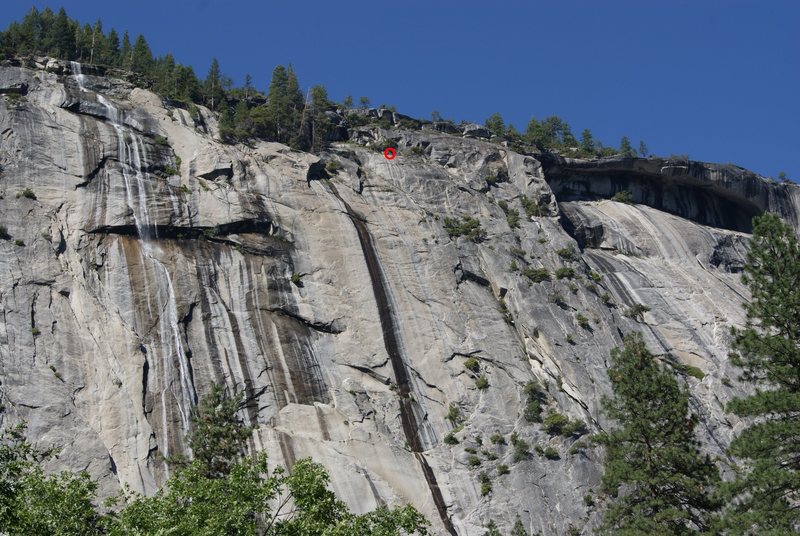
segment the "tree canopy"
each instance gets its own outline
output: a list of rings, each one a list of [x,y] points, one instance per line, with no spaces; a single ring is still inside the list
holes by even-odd
[[[245,444],[252,431],[238,416],[244,397],[239,392],[229,395],[219,386],[200,402],[193,414],[189,443],[194,454],[193,459],[173,459],[171,476],[161,489],[149,497],[125,490],[110,502],[111,510],[103,514],[96,506],[96,485],[85,472],[75,473],[67,471],[54,475],[45,475],[40,464],[47,454],[39,452],[26,441],[24,424],[5,429],[0,434],[0,533],[18,536],[35,534],[64,536],[93,535],[129,536],[147,534],[199,535],[334,536],[361,536],[365,534],[384,536],[428,535],[428,521],[411,505],[390,508],[383,506],[365,514],[355,514],[329,489],[330,479],[324,467],[308,458],[298,460],[289,471],[280,466],[269,468],[265,452],[244,455]]]
[[[800,527],[800,287],[800,247],[793,229],[776,215],[769,213],[754,219],[753,236],[742,279],[751,291],[752,300],[744,305],[747,320],[743,329],[735,329],[732,359],[743,371],[743,380],[758,387],[754,394],[733,400],[727,408],[751,424],[733,440],[729,452],[741,461],[738,477],[726,489],[731,505],[726,520],[727,529],[733,534],[764,533],[776,534],[796,532]]]
[[[623,348],[615,348],[611,354],[611,366],[608,371],[614,396],[602,399],[605,413],[619,425],[615,429],[597,436],[597,442],[605,447],[606,459],[603,487],[613,498],[606,511],[602,528],[607,534],[689,534],[708,530],[719,504],[713,496],[713,489],[719,480],[718,471],[710,459],[701,454],[694,432],[698,420],[689,410],[689,395],[685,388],[680,386],[671,372],[659,364],[647,349],[641,334],[626,336]]]

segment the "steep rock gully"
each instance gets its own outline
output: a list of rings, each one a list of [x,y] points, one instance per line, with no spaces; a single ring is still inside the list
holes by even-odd
[[[423,445],[418,433],[418,423],[412,407],[411,385],[399,342],[394,310],[388,296],[388,291],[379,258],[364,218],[359,215],[342,199],[334,185],[328,182],[329,191],[341,202],[355,227],[368,269],[375,298],[378,306],[379,320],[382,328],[384,344],[391,362],[400,398],[400,414],[402,426],[406,440],[419,463],[431,493],[435,505],[442,522],[449,534],[457,536],[455,528],[450,518],[439,486],[435,476],[423,453]]]

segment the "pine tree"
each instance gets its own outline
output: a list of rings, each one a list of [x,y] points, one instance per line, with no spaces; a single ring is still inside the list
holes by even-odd
[[[310,135],[310,148],[312,152],[317,152],[327,146],[328,140],[333,127],[331,122],[325,113],[332,105],[328,98],[327,90],[322,85],[316,85],[310,89],[309,93],[310,97],[310,105],[307,114],[311,124]]]
[[[369,98],[365,96],[361,96],[359,99],[359,105],[361,109],[368,109],[371,103]]]
[[[649,155],[649,151],[647,146],[643,140],[640,140],[639,145],[639,153],[641,157],[646,157]]]
[[[582,130],[581,136],[580,147],[581,151],[587,155],[591,155],[594,154],[595,148],[595,142],[591,132],[589,128]]]
[[[513,144],[517,144],[522,142],[522,136],[518,130],[517,130],[513,124],[509,124],[507,128],[505,133],[505,137],[509,142]]]
[[[502,117],[499,113],[494,113],[485,120],[485,125],[494,136],[501,138],[505,135],[505,125],[504,121]]]
[[[294,146],[298,146],[304,109],[303,95],[299,88],[298,80],[291,66],[287,68],[279,64],[273,72],[267,97],[267,105],[266,116],[268,124],[267,129],[269,133],[269,138],[282,143],[290,143]]]
[[[635,156],[630,140],[626,135],[621,138],[619,152],[622,156],[627,157]]]
[[[139,34],[134,44],[132,51],[131,70],[144,76],[149,78],[152,74],[153,62],[152,52],[143,35]]]
[[[156,60],[153,72],[155,81],[155,90],[159,93],[173,99],[177,98],[176,63],[172,54],[167,54],[162,58]]]
[[[61,8],[58,13],[53,23],[52,32],[52,45],[54,53],[59,57],[68,60],[73,59],[76,47],[75,33],[71,25],[64,8]]]
[[[105,48],[107,56],[104,60],[110,65],[115,66],[119,64],[120,46],[119,36],[116,30],[112,28],[106,37],[106,43]]]
[[[193,102],[200,102],[202,93],[200,84],[191,66],[186,66],[178,65],[175,69],[175,98],[188,103]]]
[[[289,129],[290,135],[288,141],[293,147],[297,148],[301,125],[305,111],[305,101],[295,72],[291,64],[287,66],[286,102],[288,109]]]
[[[266,109],[266,114],[267,124],[266,128],[270,139],[283,142],[288,140],[287,132],[290,125],[287,116],[286,104],[287,96],[287,75],[286,68],[282,65],[277,65],[273,71],[267,97]]]
[[[719,507],[709,492],[719,479],[717,470],[707,456],[702,456],[694,435],[697,418],[689,412],[689,395],[685,388],[680,387],[671,373],[660,366],[646,347],[640,333],[625,338],[624,347],[614,349],[611,354],[611,366],[608,371],[613,390],[613,397],[603,399],[603,408],[607,415],[619,424],[618,429],[598,435],[597,442],[606,447],[606,464],[602,487],[613,497],[604,518],[603,531],[612,534],[689,534],[709,529],[712,513]]]
[[[28,54],[35,53],[39,48],[41,41],[41,21],[39,11],[33,6],[26,14],[22,21],[16,28],[15,42],[16,52],[20,54]]]
[[[225,99],[225,90],[224,92],[225,81],[220,69],[219,61],[213,57],[207,76],[204,82],[205,102],[208,107],[213,111],[215,111],[223,106]]]
[[[75,29],[76,49],[76,53],[74,57],[83,62],[88,62],[90,59],[92,44],[92,36],[93,32],[92,28],[89,24],[85,24],[82,28],[78,24]]]
[[[246,101],[239,101],[235,109],[233,120],[235,132],[235,137],[240,140],[246,140],[254,136],[255,132],[253,121],[250,116],[250,112],[249,107]]]
[[[249,100],[254,90],[253,85],[253,80],[251,75],[248,72],[245,76],[244,86],[245,100]]]
[[[122,69],[129,70],[131,69],[132,59],[132,47],[127,29],[123,35],[122,42],[120,48],[119,61],[119,65]]]
[[[41,53],[58,56],[57,54],[54,54],[54,47],[53,43],[54,35],[53,29],[56,21],[56,15],[48,6],[39,14],[39,20],[40,38],[36,49]]]
[[[228,475],[237,458],[243,454],[246,446],[246,441],[252,431],[237,415],[243,404],[244,394],[240,392],[229,395],[221,386],[214,386],[210,394],[202,399],[193,412],[191,418],[191,426],[188,441],[195,461],[200,463],[206,476],[210,478],[220,478]]]
[[[561,143],[563,147],[568,148],[574,148],[578,146],[578,142],[574,136],[568,123],[562,121],[561,132]]]
[[[733,400],[728,407],[730,411],[753,422],[730,444],[730,454],[744,461],[743,470],[735,482],[728,487],[728,497],[735,500],[725,519],[731,534],[781,534],[796,533],[800,528],[800,287],[800,246],[792,228],[773,213],[754,218],[753,236],[742,279],[751,291],[752,300],[745,304],[746,322],[744,329],[735,329],[734,351],[731,355],[733,363],[743,368],[743,380],[762,388],[751,395]]]

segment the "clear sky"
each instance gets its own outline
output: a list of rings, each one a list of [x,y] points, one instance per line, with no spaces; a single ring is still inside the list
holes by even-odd
[[[134,1],[68,0],[54,2],[3,0],[0,25],[19,19],[31,7],[65,7],[70,16],[90,23],[100,16],[107,31],[110,27],[144,34],[156,55],[172,52],[178,61],[193,65],[200,77],[205,76],[212,56],[218,58],[224,72],[240,85],[248,72],[260,89],[266,89],[272,69],[279,63],[292,63],[303,86],[325,84],[332,98],[369,96],[373,104],[393,104],[402,113],[427,119],[435,109],[448,118],[481,122],[494,111],[523,131],[530,118],[557,114],[568,121],[577,135],[586,127],[605,143],[617,146],[622,135],[628,135],[636,146],[642,138],[656,155],[687,154],[694,159],[735,163],[772,177],[782,170],[795,180],[800,179],[800,0],[540,0],[405,0],[392,2],[312,0],[301,1],[237,0],[140,0]]]

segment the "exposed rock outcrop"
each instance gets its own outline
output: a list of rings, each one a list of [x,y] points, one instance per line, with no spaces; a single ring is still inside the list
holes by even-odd
[[[739,305],[748,295],[739,278],[748,239],[748,217],[764,209],[777,210],[797,227],[800,199],[797,186],[773,184],[738,169],[693,163],[683,172],[660,160],[582,162],[541,160],[480,139],[430,130],[359,128],[319,157],[273,143],[233,146],[218,143],[214,116],[201,108],[197,118],[128,83],[55,64],[43,69],[0,66],[0,161],[0,220],[13,239],[0,241],[0,393],[9,418],[26,418],[34,440],[59,452],[51,468],[88,469],[107,496],[124,484],[151,493],[168,475],[161,455],[183,451],[187,411],[215,382],[249,391],[244,417],[256,427],[249,446],[268,451],[271,463],[288,465],[307,455],[327,465],[336,492],[357,512],[410,500],[427,515],[438,533],[479,534],[489,518],[508,528],[518,515],[530,531],[563,535],[571,526],[589,535],[598,515],[583,497],[598,491],[601,454],[576,437],[553,436],[523,417],[525,383],[537,380],[546,394],[546,408],[586,422],[590,431],[609,425],[599,410],[600,397],[609,391],[606,368],[609,353],[627,332],[640,329],[656,354],[703,370],[704,378],[687,377],[705,445],[719,454],[740,423],[724,411],[724,403],[744,389],[727,359],[730,327],[744,321]],[[444,216],[478,218],[488,237],[480,243],[449,237],[442,224]],[[521,196],[540,202],[547,216],[522,218],[519,228],[510,228],[500,202],[524,215]],[[525,267],[555,269],[570,266],[576,277],[534,283],[522,274]],[[373,146],[390,139],[398,146],[398,158],[389,162]],[[532,455],[515,458],[510,433],[529,443]],[[638,302],[651,307],[638,322],[622,314]],[[632,192],[636,205],[605,200],[624,188]],[[479,471],[492,478],[492,491],[482,497]],[[560,457],[548,460],[535,451],[550,445]],[[462,428],[447,418],[451,406],[459,409]],[[480,364],[477,375],[464,367],[470,357]],[[333,160],[342,165],[329,173],[321,163]],[[460,443],[453,446],[442,441],[450,432]],[[485,390],[475,386],[478,375],[489,381]],[[509,465],[510,474],[498,475],[498,464]],[[490,442],[492,434],[502,435],[506,444]]]

